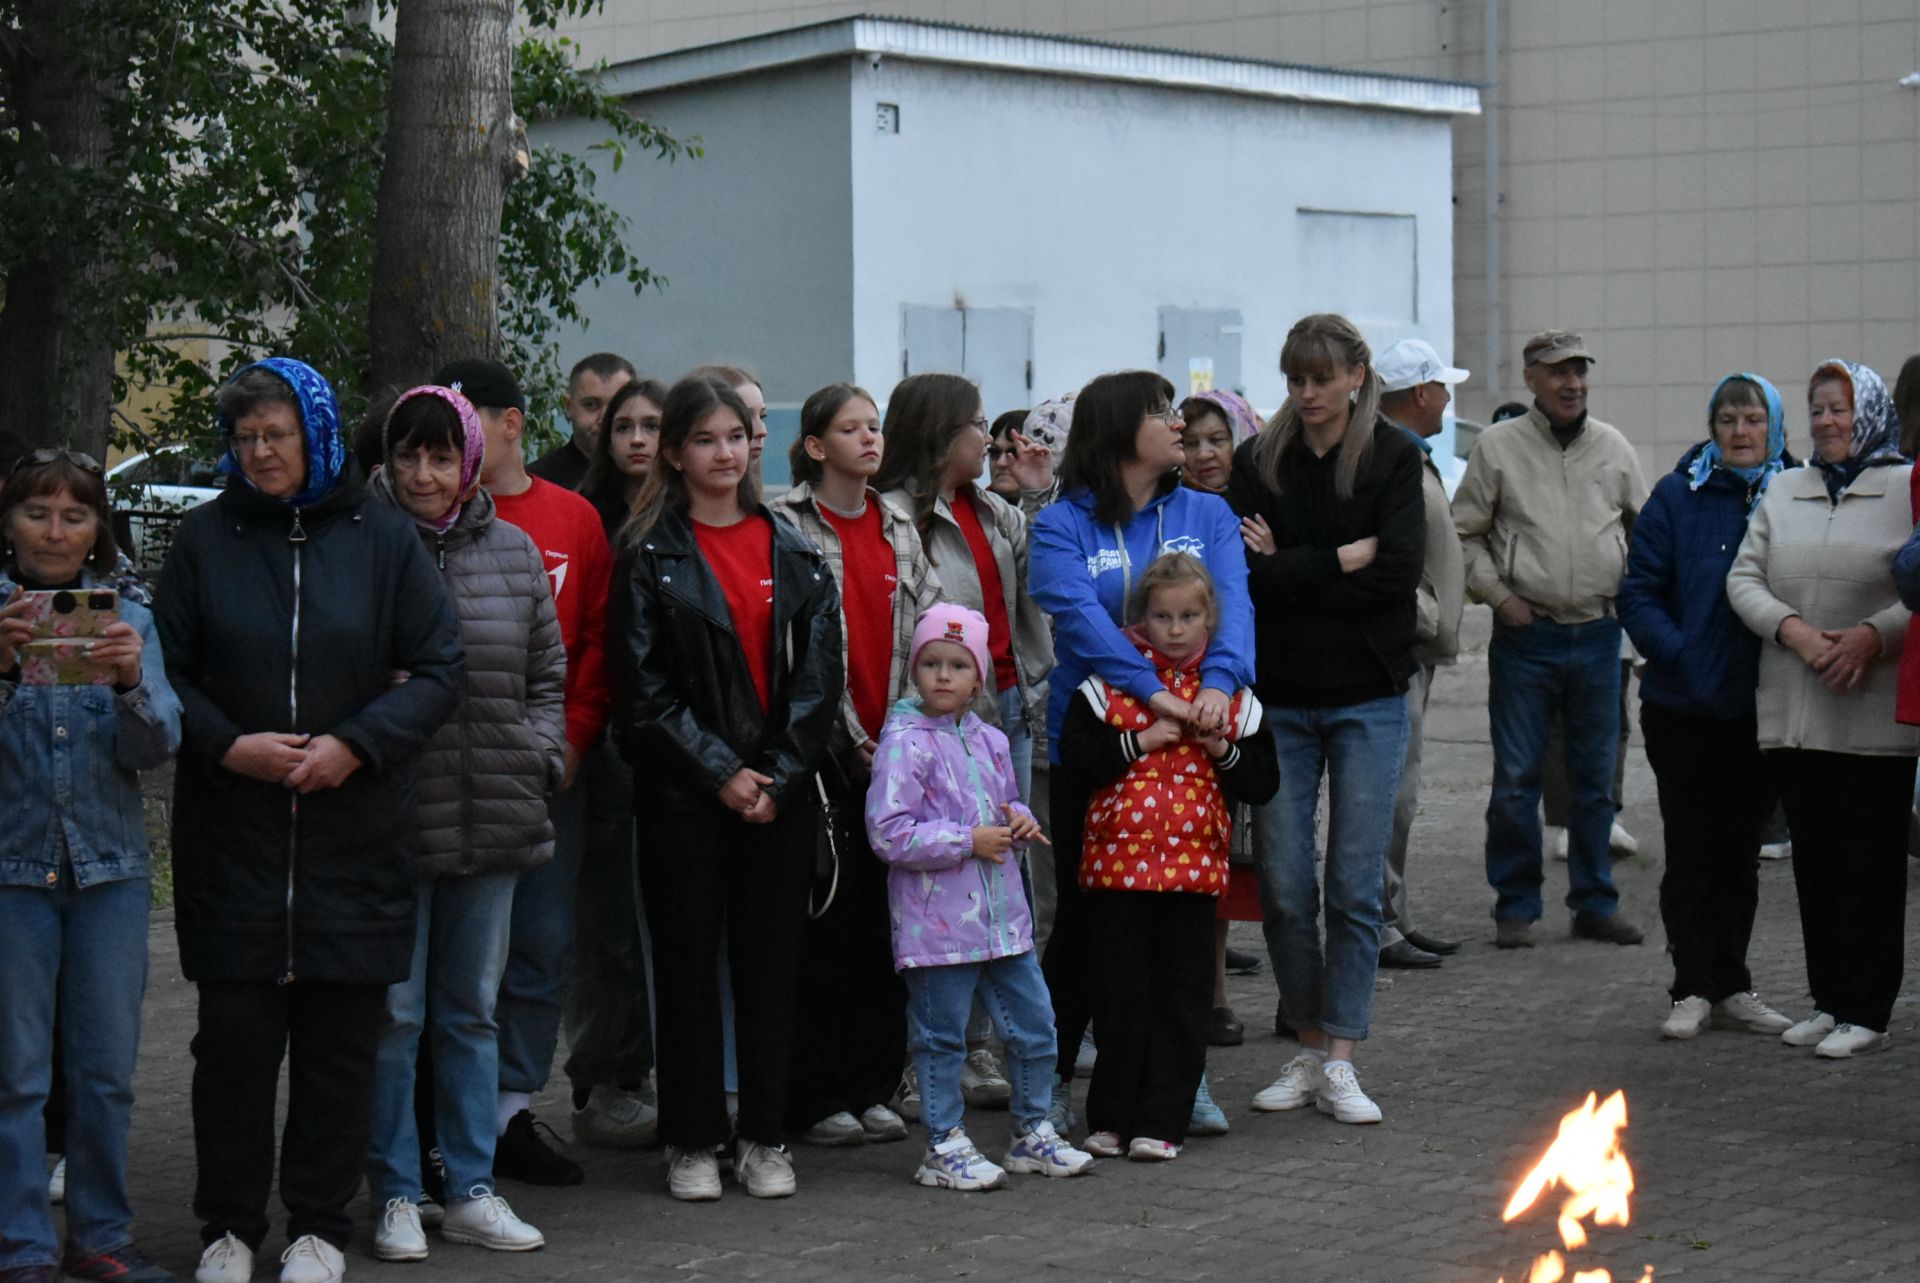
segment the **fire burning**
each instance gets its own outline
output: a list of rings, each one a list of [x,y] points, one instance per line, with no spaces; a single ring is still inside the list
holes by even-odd
[[[1503,1211],[1503,1221],[1510,1222],[1527,1210],[1555,1183],[1569,1191],[1556,1222],[1564,1246],[1570,1251],[1586,1246],[1588,1234],[1581,1222],[1590,1217],[1595,1225],[1628,1225],[1630,1220],[1629,1196],[1634,1187],[1633,1173],[1620,1144],[1619,1134],[1628,1121],[1624,1093],[1617,1090],[1602,1103],[1590,1092],[1583,1104],[1562,1118],[1556,1138],[1543,1157],[1524,1177]],[[1566,1262],[1559,1251],[1553,1249],[1535,1259],[1525,1283],[1558,1283],[1568,1278]],[[1603,1268],[1573,1272],[1570,1283],[1612,1283],[1611,1273]],[[1638,1283],[1652,1283],[1654,1268],[1648,1264]]]

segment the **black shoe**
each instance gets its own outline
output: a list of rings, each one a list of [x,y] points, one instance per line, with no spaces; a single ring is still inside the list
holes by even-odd
[[[522,1110],[513,1116],[495,1145],[494,1172],[496,1176],[530,1184],[550,1186],[572,1186],[583,1183],[584,1172],[580,1165],[558,1153],[545,1142],[536,1131],[536,1122],[530,1110]],[[553,1136],[551,1127],[545,1129]]]
[[[1428,953],[1443,957],[1455,955],[1461,949],[1461,942],[1434,937],[1418,930],[1406,930],[1402,936],[1418,948]]]
[[[1244,1042],[1245,1026],[1235,1015],[1230,1006],[1214,1007],[1210,1015],[1206,1042],[1213,1046],[1237,1046]]]
[[[1276,1038],[1298,1041],[1299,1036],[1296,1030],[1287,1019],[1283,1004],[1278,1004],[1276,1008],[1274,1023],[1274,1034]]]
[[[1496,934],[1495,945],[1497,949],[1508,950],[1534,947],[1532,936],[1532,921],[1512,918],[1496,920]]]
[[[422,1155],[422,1193],[443,1207],[447,1204],[446,1185],[446,1170],[440,1150],[436,1147],[426,1150]]]
[[[1263,962],[1259,955],[1230,948],[1225,949],[1225,970],[1228,974],[1239,975],[1257,974]]]
[[[1379,965],[1384,968],[1395,969],[1427,969],[1439,967],[1442,963],[1442,957],[1417,947],[1405,938],[1382,948],[1379,953]]]
[[[1572,933],[1575,937],[1620,945],[1640,945],[1643,941],[1643,934],[1639,928],[1619,914],[1603,917],[1581,914],[1575,914],[1572,924]]]

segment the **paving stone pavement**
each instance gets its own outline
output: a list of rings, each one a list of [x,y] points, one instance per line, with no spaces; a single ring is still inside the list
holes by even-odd
[[[962,1196],[912,1185],[919,1140],[853,1150],[798,1149],[799,1196],[759,1203],[732,1186],[719,1204],[681,1205],[666,1198],[662,1156],[572,1149],[589,1171],[586,1185],[561,1191],[503,1184],[516,1210],[543,1230],[550,1246],[536,1254],[496,1254],[435,1240],[429,1262],[390,1266],[371,1260],[368,1206],[348,1269],[357,1280],[625,1280],[1118,1279],[1520,1283],[1533,1256],[1556,1245],[1553,1196],[1511,1227],[1499,1215],[1517,1180],[1588,1091],[1626,1090],[1630,1120],[1624,1143],[1636,1175],[1630,1228],[1598,1228],[1571,1268],[1611,1267],[1617,1280],[1635,1280],[1649,1263],[1660,1280],[1920,1280],[1920,1118],[1912,1086],[1920,1037],[1912,987],[1894,1011],[1891,1051],[1852,1062],[1821,1062],[1772,1039],[1714,1031],[1689,1044],[1658,1041],[1669,976],[1656,911],[1662,852],[1652,778],[1637,743],[1629,763],[1625,825],[1642,840],[1642,854],[1615,866],[1626,912],[1649,929],[1644,948],[1572,941],[1563,914],[1550,909],[1532,951],[1494,951],[1480,851],[1489,768],[1483,652],[1444,672],[1436,684],[1412,873],[1415,916],[1426,930],[1469,940],[1439,971],[1391,973],[1357,1063],[1365,1086],[1386,1112],[1381,1127],[1346,1127],[1311,1111],[1259,1116],[1246,1106],[1294,1049],[1270,1035],[1274,985],[1266,972],[1230,982],[1249,1042],[1210,1055],[1213,1090],[1233,1118],[1230,1136],[1197,1140],[1171,1165],[1104,1162],[1081,1180],[1018,1179],[1009,1191]],[[157,918],[130,1163],[142,1246],[187,1279],[199,1246],[189,1206],[194,1175],[189,1106],[193,988],[181,979],[170,922]],[[1767,863],[1750,958],[1760,993],[1796,1017],[1809,1008],[1789,867]],[[997,1153],[1006,1116],[974,1113],[970,1130]],[[538,1101],[538,1114],[567,1134],[564,1087]],[[1258,949],[1258,927],[1235,925],[1236,944]],[[1564,865],[1549,864],[1548,889],[1564,892]]]

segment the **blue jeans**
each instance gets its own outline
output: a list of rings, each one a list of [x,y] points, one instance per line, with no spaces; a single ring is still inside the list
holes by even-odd
[[[499,1090],[535,1094],[544,1089],[550,1076],[572,975],[576,884],[586,837],[586,790],[577,783],[547,801],[554,832],[554,858],[519,876],[512,904],[510,946],[495,1013],[498,1029]]]
[[[922,1116],[929,1138],[937,1138],[962,1124],[964,1112],[961,1083],[967,1049],[966,1038],[969,1013],[977,993],[1002,1036],[1012,1091],[1011,1111],[1017,1129],[1022,1135],[1044,1118],[1049,1107],[1057,1047],[1051,1000],[1036,954],[1031,951],[979,963],[904,969],[908,993],[908,1045],[917,1073],[922,1099]]]
[[[0,1070],[0,1268],[54,1264],[59,1249],[47,1195],[43,1109],[50,1089],[53,1027],[58,1004],[67,1107],[67,1243],[77,1253],[107,1252],[130,1244],[132,1217],[126,1179],[127,1140],[147,962],[149,886],[146,876],[75,888],[70,867],[63,866],[56,888],[0,886]]]
[[[1380,944],[1383,865],[1409,730],[1406,696],[1395,695],[1351,705],[1322,708],[1293,708],[1267,703],[1263,712],[1277,748],[1280,784],[1274,798],[1254,810],[1254,840],[1266,941],[1287,1016],[1297,1026],[1317,1028],[1331,1038],[1364,1039],[1368,1034]],[[1323,775],[1327,782],[1330,820],[1326,848],[1324,901],[1317,873],[1316,807]],[[1324,908],[1325,952],[1320,924]]]
[[[1565,902],[1579,917],[1606,918],[1616,913],[1618,896],[1611,877],[1609,838],[1615,815],[1612,781],[1619,729],[1621,627],[1613,618],[1566,626],[1538,616],[1521,629],[1496,623],[1489,651],[1489,713],[1495,772],[1487,811],[1485,858],[1488,879],[1497,896],[1494,919],[1533,922],[1542,916],[1541,778],[1551,713],[1558,709],[1564,729],[1568,793],[1569,891]]]
[[[492,1192],[500,1070],[494,1008],[506,960],[516,874],[500,873],[436,878],[418,887],[418,925],[410,976],[387,990],[387,1019],[379,1043],[376,1086],[367,1169],[370,1189],[378,1206],[395,1197],[417,1202],[423,1189],[418,1132],[414,1109],[414,1081],[423,1026],[429,1040],[434,1081],[434,1132],[445,1166],[448,1197],[455,1201]]]
[[[1010,754],[1022,801],[1031,802],[1033,754],[1033,735],[1027,722],[1020,690],[1017,684],[999,692],[997,697],[1001,716],[1001,728],[1008,738]]]

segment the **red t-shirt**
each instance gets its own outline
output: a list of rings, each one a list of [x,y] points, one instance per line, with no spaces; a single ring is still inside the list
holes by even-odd
[[[728,603],[730,615],[763,710],[770,709],[773,644],[773,609],[772,526],[764,516],[754,513],[727,527],[692,522],[697,544],[717,580]]]
[[[895,553],[885,536],[879,503],[869,500],[862,516],[847,519],[817,504],[821,517],[836,531],[841,543],[843,578],[840,587],[847,652],[847,681],[857,718],[869,737],[877,740],[887,711],[894,641],[894,602],[898,583]]]
[[[993,661],[996,691],[1007,689],[1017,684],[1017,671],[1011,649],[1011,628],[1006,606],[1006,596],[995,557],[972,501],[961,495],[956,495],[952,508],[953,515],[970,548],[984,597],[984,614],[989,630],[989,652]]]
[[[613,561],[604,526],[591,503],[578,494],[533,476],[531,486],[519,495],[492,494],[498,518],[524,531],[540,551],[550,581],[568,664],[564,688],[568,743],[582,758],[595,746],[605,725],[611,699],[604,659],[604,628]]]

